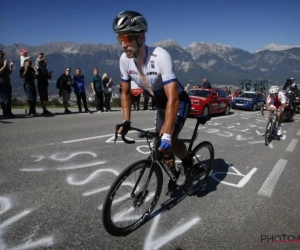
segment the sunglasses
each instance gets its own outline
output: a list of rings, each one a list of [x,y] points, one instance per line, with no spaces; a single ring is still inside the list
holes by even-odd
[[[135,33],[137,34],[120,35],[117,36],[117,38],[120,44],[122,43],[123,40],[124,42],[124,43],[128,44],[132,42],[135,38],[135,37],[140,35],[140,33]]]

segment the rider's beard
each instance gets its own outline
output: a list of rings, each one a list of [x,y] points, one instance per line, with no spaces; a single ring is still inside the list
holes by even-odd
[[[127,48],[123,50],[125,51],[127,57],[130,58],[134,58],[137,51],[138,50],[130,47]]]

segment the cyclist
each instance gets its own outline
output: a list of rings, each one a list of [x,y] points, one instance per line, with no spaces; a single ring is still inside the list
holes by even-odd
[[[286,105],[286,99],[284,93],[281,91],[279,91],[279,87],[277,86],[273,86],[269,89],[269,93],[270,93],[267,97],[266,103],[265,105],[267,109],[270,105],[270,108],[268,109],[272,110],[277,109],[279,110],[276,115],[276,120],[278,124],[278,126],[277,135],[280,136],[281,134],[281,114],[284,109]],[[271,116],[271,110],[269,113],[269,119]]]
[[[156,132],[159,132],[161,139],[159,150],[163,152],[164,158],[171,160],[174,164],[168,164],[175,166],[175,159],[173,152],[182,162],[178,169],[179,175],[176,182],[178,186],[184,185],[189,168],[192,164],[192,159],[189,157],[186,145],[178,140],[178,136],[190,111],[191,106],[191,102],[189,97],[182,86],[177,79],[175,74],[171,56],[167,51],[160,47],[150,47],[145,45],[145,34],[148,30],[148,23],[144,16],[137,12],[133,11],[123,11],[116,16],[113,22],[113,31],[118,34],[117,38],[124,51],[120,58],[121,83],[122,89],[121,100],[121,104],[123,111],[124,120],[121,125],[118,133],[125,135],[130,127],[131,117],[131,108],[130,81],[133,80],[147,94],[155,98],[157,110],[156,111],[155,124]]]

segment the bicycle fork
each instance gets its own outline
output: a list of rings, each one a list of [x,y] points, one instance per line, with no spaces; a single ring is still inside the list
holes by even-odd
[[[144,200],[148,193],[147,189],[149,185],[153,172],[154,161],[152,161],[146,183],[144,187],[138,194],[139,196],[141,193],[141,198],[142,202]],[[133,189],[131,193],[131,197],[134,198],[136,197],[135,192],[138,185],[146,169],[145,166],[140,172],[140,174],[136,183],[135,184]]]

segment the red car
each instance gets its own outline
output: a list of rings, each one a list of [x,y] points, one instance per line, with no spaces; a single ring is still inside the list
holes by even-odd
[[[217,88],[206,89],[196,88],[192,88],[188,93],[190,97],[192,105],[191,110],[189,116],[205,115],[223,113],[223,114],[228,115],[230,111],[232,99],[228,95],[228,94],[225,90]]]

